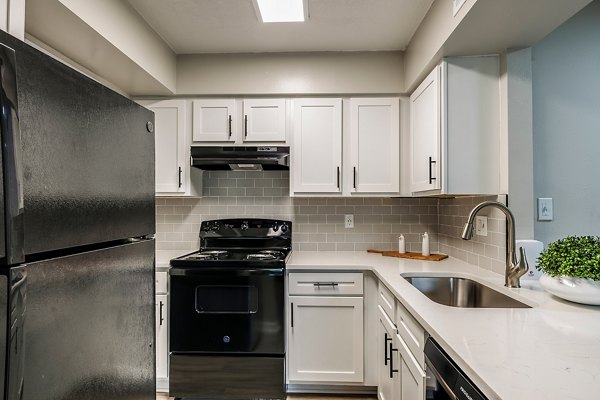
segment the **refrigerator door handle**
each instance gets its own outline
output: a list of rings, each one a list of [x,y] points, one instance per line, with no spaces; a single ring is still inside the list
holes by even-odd
[[[9,324],[8,339],[11,344],[8,349],[7,360],[7,378],[6,399],[11,400],[22,399],[22,394],[24,382],[24,365],[25,361],[24,356],[24,322],[27,305],[27,294],[28,290],[27,277],[27,267],[11,268],[10,276],[9,301]]]
[[[4,198],[6,258],[6,263],[12,265],[24,262],[24,252],[23,213],[24,209],[23,192],[23,178],[22,155],[18,108],[15,51],[3,45],[0,45],[0,77],[1,81],[0,104],[2,116],[0,124],[1,128],[2,155],[4,178]]]

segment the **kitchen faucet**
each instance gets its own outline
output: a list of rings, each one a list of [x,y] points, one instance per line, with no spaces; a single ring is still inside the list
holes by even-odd
[[[508,251],[506,259],[505,282],[505,286],[511,288],[520,288],[520,277],[527,272],[529,268],[524,249],[521,247],[519,248],[520,258],[517,262],[516,252],[515,231],[515,221],[514,216],[510,210],[503,204],[495,201],[486,201],[479,204],[473,208],[464,227],[461,237],[465,240],[470,240],[473,235],[473,222],[479,211],[486,207],[494,207],[499,209],[506,215],[508,236],[507,240],[508,244]]]

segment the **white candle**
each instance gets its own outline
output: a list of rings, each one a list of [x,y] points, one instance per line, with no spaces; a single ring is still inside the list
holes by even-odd
[[[398,239],[399,241],[399,253],[404,253],[406,252],[405,247],[405,240],[403,235],[401,234]]]
[[[422,236],[422,255],[424,256],[428,256],[430,255],[429,238],[429,237],[426,231]]]

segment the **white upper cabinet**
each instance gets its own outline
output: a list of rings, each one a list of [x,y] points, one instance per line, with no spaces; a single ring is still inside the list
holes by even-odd
[[[177,194],[186,192],[186,173],[187,165],[185,162],[185,152],[186,148],[185,137],[185,123],[186,119],[185,112],[186,109],[184,100],[164,100],[151,103],[147,107],[155,113],[155,127],[154,131],[155,137],[155,175],[156,191],[158,194],[165,193]]]
[[[398,193],[400,189],[400,139],[399,116],[399,98],[351,98],[350,103],[350,162],[346,164],[346,173],[351,179],[351,193]]]
[[[441,180],[439,180],[441,127],[440,98],[440,68],[438,65],[418,87],[410,97],[410,110],[411,132],[410,139],[411,152],[410,175],[410,187],[412,192],[417,192],[440,189]]]
[[[291,169],[292,176],[292,192],[297,193],[341,193],[342,143],[342,99],[330,99],[321,98],[317,99],[294,99],[293,116],[293,157]]]
[[[243,142],[286,142],[286,103],[285,99],[243,99],[243,106],[244,119]]]
[[[203,100],[193,100],[193,129],[192,140],[195,142],[235,142],[237,135],[237,127],[236,102],[232,99],[203,99]]]
[[[435,68],[413,93],[410,98],[411,117],[410,142],[410,191],[418,195],[439,194],[500,194],[500,123],[499,60],[497,56],[450,57]]]
[[[193,128],[192,141],[196,143],[218,143],[226,145],[230,143],[240,144],[249,143],[261,143],[265,144],[276,143],[285,144],[287,137],[286,133],[287,123],[286,99],[197,99],[192,101],[193,107]]]

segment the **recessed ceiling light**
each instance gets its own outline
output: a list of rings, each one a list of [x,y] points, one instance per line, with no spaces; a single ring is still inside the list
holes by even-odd
[[[304,22],[307,14],[306,11],[305,0],[253,0],[259,16],[263,23],[280,22]]]

